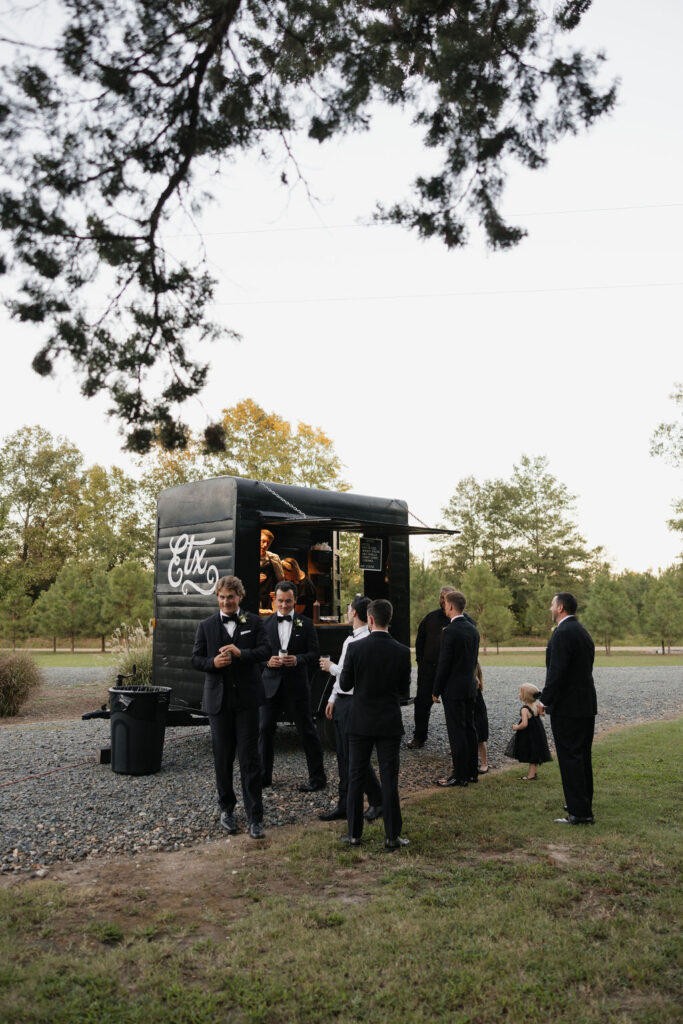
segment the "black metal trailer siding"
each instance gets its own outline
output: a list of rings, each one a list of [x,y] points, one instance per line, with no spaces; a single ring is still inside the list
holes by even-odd
[[[279,540],[278,554],[293,554],[325,538],[333,546],[335,532],[351,530],[382,539],[383,571],[364,573],[364,593],[371,597],[387,597],[395,607],[391,633],[406,645],[410,637],[408,511],[406,502],[228,477],[218,477],[167,489],[159,495],[157,516],[154,657],[154,683],[173,687],[173,701],[180,699],[198,707],[204,678],[192,669],[190,657],[198,621],[216,611],[215,583],[221,575],[235,574],[243,581],[247,594],[244,604],[250,611],[258,611],[260,530],[268,524]],[[322,651],[337,659],[346,631],[345,626],[322,626],[318,630]],[[321,525],[295,521],[300,514],[330,521]]]
[[[216,610],[215,584],[219,576],[235,573],[235,527],[237,504],[237,489],[233,478],[222,477],[167,489],[159,496],[158,505],[155,570],[154,683],[173,687],[173,701],[180,699],[198,707],[204,678],[192,668],[190,659],[197,623]],[[208,561],[209,572],[202,574],[202,551]]]

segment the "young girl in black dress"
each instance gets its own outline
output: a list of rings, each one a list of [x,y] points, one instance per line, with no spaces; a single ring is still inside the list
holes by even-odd
[[[489,772],[490,767],[488,763],[487,744],[489,733],[487,710],[483,695],[483,676],[480,664],[478,661],[475,668],[475,676],[477,684],[474,711],[474,722],[478,740],[478,757],[479,761],[478,774],[485,774]]]
[[[520,721],[512,727],[515,734],[512,742],[510,755],[519,761],[529,763],[528,774],[522,777],[523,782],[537,779],[539,765],[552,760],[543,723],[541,717],[544,713],[537,703],[540,692],[534,685],[525,684],[520,687],[519,697],[523,704],[520,710]]]

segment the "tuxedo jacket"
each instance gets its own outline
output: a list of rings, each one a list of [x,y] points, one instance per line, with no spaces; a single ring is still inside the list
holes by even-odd
[[[455,617],[442,632],[439,657],[433,688],[433,695],[455,700],[474,700],[476,696],[476,688],[475,669],[478,657],[479,643],[479,634],[472,618]]]
[[[231,691],[237,706],[244,708],[257,707],[264,703],[264,691],[259,667],[268,650],[263,624],[259,616],[251,613],[240,613],[245,622],[238,621],[231,639],[221,620],[222,615],[218,612],[198,624],[192,655],[192,663],[195,668],[206,673],[201,708],[207,715],[219,714],[222,710],[227,690]],[[233,642],[242,652],[239,658],[233,657],[231,665],[217,669],[214,665],[214,659],[220,648]]]
[[[594,643],[589,633],[575,617],[571,616],[562,621],[555,629],[546,648],[546,678],[544,688],[539,698],[550,713],[570,717],[589,717],[597,714],[597,700],[593,677]]]
[[[348,646],[339,683],[342,691],[354,690],[347,726],[348,734],[371,736],[400,736],[404,732],[399,695],[409,692],[411,668],[411,656],[409,648],[394,639],[385,631],[372,631],[368,636]]]
[[[296,656],[297,662],[292,668],[283,667],[278,669],[270,668],[266,663],[263,667],[262,679],[266,697],[273,697],[283,684],[289,699],[301,699],[309,694],[309,677],[317,666],[319,658],[319,645],[312,619],[294,612],[287,653]],[[280,648],[280,641],[277,623],[277,613],[265,618],[264,628],[266,639],[267,651],[262,661],[267,662],[272,655],[278,655]]]
[[[424,664],[436,666],[438,662],[442,631],[451,623],[445,612],[439,607],[425,616],[419,624],[415,644],[416,660],[419,666]]]

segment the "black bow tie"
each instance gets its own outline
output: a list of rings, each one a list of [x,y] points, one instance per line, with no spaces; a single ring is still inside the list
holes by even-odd
[[[286,621],[292,622],[292,616],[290,615],[282,616],[278,615],[277,618],[278,623]]]
[[[238,615],[235,613],[228,615],[222,615],[222,623],[226,624],[231,621],[237,623],[238,619]]]

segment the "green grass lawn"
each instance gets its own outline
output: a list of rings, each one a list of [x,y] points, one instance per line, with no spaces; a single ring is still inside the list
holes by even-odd
[[[88,652],[59,652],[55,653],[49,652],[30,652],[36,663],[42,667],[107,667],[116,663],[113,654]]]
[[[359,851],[344,850],[337,841],[342,827],[316,825],[270,835],[265,845],[216,843],[186,852],[188,871],[168,875],[167,897],[150,906],[149,893],[136,881],[134,862],[124,874],[102,871],[92,895],[44,880],[0,890],[0,1022],[148,1024],[336,1022],[462,1024],[679,1024],[681,1003],[680,942],[680,780],[677,776],[683,721],[635,727],[605,737],[594,748],[596,778],[595,827],[570,828],[552,823],[563,811],[557,764],[546,765],[535,788],[519,782],[519,769],[486,777],[477,787],[424,794],[403,809],[411,847],[392,856],[383,853],[381,830],[373,826]],[[96,906],[104,885],[114,898],[105,916]],[[210,884],[202,879],[209,863],[218,873]]]
[[[44,667],[106,667],[115,663],[114,655],[91,652],[56,652],[31,653],[37,664]],[[598,650],[596,654],[595,665],[599,667],[677,666],[683,666],[683,654],[664,656],[652,654],[630,653],[621,652],[608,656]],[[480,659],[483,666],[545,666],[545,648],[537,652],[504,652],[497,654],[494,648],[490,648],[487,654],[482,653]]]

